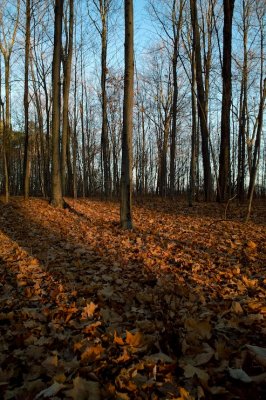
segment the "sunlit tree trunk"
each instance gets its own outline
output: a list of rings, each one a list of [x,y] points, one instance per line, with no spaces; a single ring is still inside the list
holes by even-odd
[[[107,107],[106,78],[107,80],[107,25],[108,11],[110,4],[110,0],[100,0],[100,9],[102,25],[101,34],[102,51],[101,56],[101,78],[102,112],[102,134],[101,138],[102,146],[103,170],[104,174],[104,190],[106,197],[110,196],[111,191],[111,187],[110,158],[109,143],[108,132]]]
[[[69,123],[68,119],[69,107],[69,96],[71,76],[71,71],[73,48],[73,35],[74,13],[74,5],[73,0],[69,0],[69,16],[67,36],[63,57],[63,69],[64,73],[63,86],[63,106],[62,129],[62,143],[61,158],[62,180],[62,189],[64,196],[66,192],[67,161],[67,152],[68,136],[69,128],[68,130]]]
[[[10,38],[8,38],[4,31],[5,28],[3,18],[1,18],[1,29],[3,32],[0,42],[0,50],[2,54],[4,59],[5,71],[5,110],[3,109],[3,116],[5,120],[3,126],[3,152],[4,164],[5,186],[5,201],[8,202],[9,200],[9,177],[8,158],[8,154],[7,149],[9,145],[10,133],[11,127],[10,104],[10,60],[14,45],[18,27],[20,11],[20,0],[17,0],[16,5],[16,13],[14,21],[14,27]]]
[[[121,192],[120,215],[120,219],[121,227],[125,229],[130,229],[133,227],[132,218],[132,141],[133,119],[134,80],[134,49],[133,42],[134,44],[133,29],[133,0],[125,0],[125,65],[124,88],[123,124],[122,141],[122,154],[121,177]]]
[[[54,39],[54,45],[52,69],[52,86],[53,102],[52,125],[52,190],[51,203],[53,206],[62,208],[64,205],[64,201],[62,195],[61,169],[60,156],[60,101],[61,93],[60,70],[61,57],[62,35],[63,1],[64,0],[56,0],[54,12],[55,12]]]
[[[175,191],[176,169],[176,149],[177,127],[177,110],[178,92],[177,69],[177,65],[179,53],[179,44],[182,24],[183,14],[184,0],[176,1],[178,0],[173,0],[172,11],[172,19],[173,41],[172,68],[173,82],[173,92],[172,115],[171,143],[170,146],[170,195],[173,196]],[[179,9],[177,13],[177,5],[179,5]]]
[[[202,71],[201,51],[200,40],[200,36],[198,23],[197,10],[197,5],[195,0],[190,0],[191,14],[191,18],[193,30],[193,45],[195,53],[196,74],[197,90],[197,96],[198,112],[200,124],[202,141],[202,155],[203,159],[204,181],[204,195],[205,201],[210,201],[212,197],[212,190],[213,192],[212,184],[211,165],[210,160],[209,141],[209,137],[208,118],[206,110],[206,95],[203,82]]]
[[[31,13],[31,0],[26,0],[26,22],[25,45],[25,59],[24,92],[24,114],[25,124],[24,122],[25,129],[24,158],[23,168],[24,178],[24,197],[26,200],[29,196],[30,182],[30,162],[29,139],[29,73],[30,41],[30,35]]]

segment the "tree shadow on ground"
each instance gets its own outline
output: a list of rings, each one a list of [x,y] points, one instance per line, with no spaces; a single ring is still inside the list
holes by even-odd
[[[149,266],[142,262],[138,251],[135,258],[128,258],[126,252],[121,253],[118,247],[116,252],[109,249],[108,243],[113,237],[106,235],[106,248],[103,241],[87,239],[86,232],[93,228],[92,236],[100,219],[92,222],[93,217],[79,209],[56,210],[40,199],[23,203],[18,199],[7,205],[0,204],[0,216],[1,238],[4,242],[4,251],[0,263],[2,282],[0,289],[0,301],[3,308],[2,321],[1,361],[8,385],[1,385],[3,391],[16,388],[24,383],[23,390],[31,394],[30,381],[41,380],[32,393],[36,393],[57,374],[64,373],[69,379],[79,375],[87,379],[94,374],[104,387],[104,399],[113,398],[106,388],[108,382],[114,383],[125,367],[133,366],[145,356],[161,352],[177,360],[182,352],[181,346],[185,337],[184,316],[190,313],[187,318],[197,315],[199,323],[206,318],[211,309],[214,314],[219,301],[219,313],[227,312],[234,297],[223,301],[213,297],[200,297],[206,288],[206,282],[189,280],[189,272],[179,279],[182,266],[177,261],[174,270],[157,268],[154,264]],[[127,358],[114,339],[116,334],[123,338],[126,331],[136,332],[136,329],[144,332],[147,342],[144,350],[138,350]],[[139,235],[146,231],[139,228],[132,235],[119,230],[116,220],[117,214],[116,210],[111,218],[108,214],[103,216],[103,220],[110,219],[107,226],[114,238],[117,234],[121,247],[124,240],[129,247],[139,244]],[[215,346],[215,340],[230,334],[230,345],[233,352],[237,352],[247,337],[239,342],[239,331],[233,327],[224,327],[210,339],[205,337],[194,339],[199,349],[204,340]],[[171,371],[173,381],[172,394],[178,396],[177,387],[183,383],[181,371],[176,365]],[[176,252],[195,254],[194,244],[189,245],[188,241],[177,243]],[[159,233],[165,243],[170,241],[166,231]],[[218,320],[216,316],[209,324],[213,329]],[[258,334],[250,333],[250,339],[256,340]],[[92,313],[90,306],[92,302],[97,308]],[[86,353],[87,346],[95,350],[91,353]],[[191,262],[191,276],[196,272]],[[213,293],[219,291],[218,285],[213,288]],[[122,356],[122,363],[114,361]],[[85,201],[82,206],[89,207],[89,203]],[[24,398],[19,391],[18,398]],[[219,379],[212,384],[220,384]],[[196,324],[193,330],[197,333]],[[247,334],[247,329],[241,332]],[[229,380],[228,387],[232,385]]]

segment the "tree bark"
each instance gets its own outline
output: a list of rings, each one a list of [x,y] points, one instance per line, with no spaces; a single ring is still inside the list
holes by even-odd
[[[104,180],[104,192],[106,197],[109,197],[111,192],[111,188],[110,157],[108,131],[107,106],[106,80],[107,78],[107,17],[109,5],[110,0],[100,0],[100,9],[102,25],[101,34],[101,42],[102,46],[101,55],[101,85],[102,107],[102,133],[101,137],[102,151],[103,166]]]
[[[23,169],[24,177],[24,197],[26,200],[29,196],[30,182],[30,163],[29,140],[29,68],[30,46],[30,34],[31,12],[31,0],[26,0],[26,23],[25,46],[25,71],[24,80],[25,78],[24,85],[24,112],[25,124],[24,122],[25,130],[24,155]]]
[[[193,45],[195,53],[196,72],[197,92],[197,98],[198,112],[200,123],[202,142],[202,155],[203,159],[204,179],[204,195],[205,201],[210,201],[212,197],[212,193],[213,189],[212,184],[211,167],[210,158],[209,143],[209,139],[208,118],[206,110],[206,96],[204,88],[202,73],[201,49],[200,44],[200,36],[198,23],[197,10],[197,5],[195,0],[190,0],[191,13],[191,17],[193,32]]]
[[[249,219],[250,215],[253,197],[254,193],[256,177],[259,164],[260,152],[261,141],[261,137],[263,125],[263,114],[266,96],[266,78],[264,78],[264,83],[263,90],[261,94],[260,104],[259,109],[257,120],[257,128],[256,137],[253,155],[252,166],[250,176],[249,189],[248,194],[249,200],[248,211],[246,219],[246,221]]]
[[[121,177],[121,192],[120,215],[120,221],[122,229],[130,229],[133,227],[132,218],[132,141],[133,119],[133,109],[134,87],[134,50],[133,45],[134,41],[133,32],[133,0],[125,0],[125,65],[124,88],[123,122],[122,141],[122,154]]]
[[[52,191],[51,204],[56,207],[63,208],[64,202],[62,195],[61,169],[60,160],[60,101],[61,93],[60,71],[61,57],[62,35],[62,28],[63,8],[64,0],[56,0],[54,12],[55,12],[54,41],[54,45],[52,69],[52,91],[53,101],[52,124]]]
[[[232,48],[232,22],[234,6],[234,0],[224,0],[223,4],[224,10],[223,48],[223,65],[222,69],[223,85],[222,104],[221,127],[221,138],[219,164],[219,178],[218,182],[219,188],[217,192],[217,200],[222,202],[227,201],[230,197],[231,184],[230,161],[230,116],[232,84],[231,83],[231,62],[232,54],[231,56]]]
[[[69,105],[69,96],[71,77],[71,71],[73,48],[73,35],[74,13],[74,5],[73,0],[69,0],[69,16],[68,35],[68,39],[65,46],[63,64],[64,75],[63,84],[63,106],[62,129],[62,142],[61,159],[62,181],[62,191],[64,196],[66,192],[67,161],[67,152],[68,136],[69,128],[68,130],[69,123],[68,119]]]

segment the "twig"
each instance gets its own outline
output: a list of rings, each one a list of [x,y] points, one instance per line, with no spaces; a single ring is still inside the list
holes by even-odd
[[[224,216],[226,221],[227,217],[227,211],[230,201],[231,201],[237,197],[237,194],[235,194],[232,198],[228,199],[226,206]]]

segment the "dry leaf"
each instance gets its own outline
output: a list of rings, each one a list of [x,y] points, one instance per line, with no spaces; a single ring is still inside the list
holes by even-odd
[[[98,382],[90,381],[88,381],[82,378],[78,377],[76,377],[73,381],[74,385],[72,389],[65,392],[66,395],[74,400],[100,400],[101,398],[99,384]]]
[[[55,395],[64,388],[67,386],[61,383],[56,382],[48,388],[43,390],[37,395],[36,395],[35,399],[37,399],[41,397],[47,398],[51,397]]]
[[[261,364],[262,366],[266,367],[266,348],[264,348],[257,346],[250,345],[246,345],[246,346],[250,352],[250,353],[254,355],[257,362]]]
[[[231,311],[235,313],[236,314],[242,314],[243,312],[243,310],[240,303],[235,301],[233,301],[231,307]]]
[[[117,336],[116,330],[114,333],[114,341],[113,339],[114,343],[115,343],[119,345],[123,345],[125,344],[123,339],[121,337]]]
[[[131,332],[127,331],[126,332],[126,343],[133,347],[141,347],[143,344],[143,335],[139,332],[132,334]]]
[[[82,317],[82,319],[90,318],[93,317],[95,311],[98,306],[92,302],[89,303],[91,304],[87,304],[86,307],[83,308]]]
[[[84,361],[93,361],[101,356],[104,351],[103,347],[101,345],[98,345],[94,346],[89,346],[81,355],[81,360]]]
[[[193,398],[186,389],[182,387],[180,387],[178,388],[180,396],[177,398],[175,399],[178,400],[194,400],[194,396]]]
[[[194,366],[190,364],[187,364],[184,369],[184,376],[187,378],[192,378],[195,374],[202,382],[207,383],[207,382],[209,378],[209,374],[205,371]]]
[[[230,376],[234,379],[239,380],[245,383],[251,383],[252,381],[252,380],[243,369],[236,369],[228,368]]]

